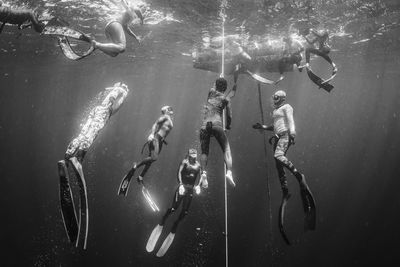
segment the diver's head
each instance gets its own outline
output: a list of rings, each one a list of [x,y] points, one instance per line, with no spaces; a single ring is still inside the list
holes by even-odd
[[[271,98],[273,103],[273,105],[276,109],[277,108],[281,106],[282,106],[286,98],[286,93],[282,90],[278,90],[273,94]]]
[[[188,155],[189,159],[196,160],[197,158],[197,150],[192,148],[193,149],[189,149],[188,151]]]
[[[164,115],[173,115],[173,110],[171,106],[163,106],[161,109],[161,113]]]
[[[215,81],[215,86],[216,90],[223,93],[227,88],[227,80],[221,77],[219,78]]]

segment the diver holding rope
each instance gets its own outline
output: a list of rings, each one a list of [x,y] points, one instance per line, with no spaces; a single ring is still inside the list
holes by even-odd
[[[202,125],[200,131],[201,152],[202,152],[200,160],[202,168],[202,174],[204,181],[204,186],[208,186],[206,168],[208,160],[210,139],[213,135],[216,138],[224,154],[224,159],[227,169],[225,177],[233,187],[235,184],[232,174],[232,157],[229,142],[223,127],[223,110],[226,109],[226,129],[229,130],[231,125],[232,117],[230,101],[235,96],[237,85],[233,86],[232,90],[227,93],[225,92],[227,88],[227,80],[221,77],[215,81],[215,89],[213,86],[209,91],[207,101],[204,107],[204,115]]]
[[[301,196],[304,210],[306,215],[305,220],[305,230],[315,230],[316,226],[316,208],[313,196],[306,182],[304,174],[300,173],[293,164],[286,156],[286,154],[290,146],[294,144],[296,135],[295,126],[293,115],[293,109],[290,104],[285,103],[286,98],[286,94],[282,89],[273,94],[271,99],[273,104],[274,109],[272,114],[273,120],[273,125],[268,126],[257,123],[253,125],[253,129],[273,131],[274,133],[270,140],[271,145],[273,142],[274,155],[275,163],[283,194],[279,212],[279,229],[286,243],[290,245],[290,242],[285,232],[283,224],[284,218],[285,207],[291,195],[290,194],[288,189],[286,176],[284,168],[288,169],[295,177],[299,183]]]

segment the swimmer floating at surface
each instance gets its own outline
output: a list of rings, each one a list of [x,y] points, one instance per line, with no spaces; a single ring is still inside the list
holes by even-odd
[[[129,6],[126,0],[122,0],[121,2],[126,10],[119,19],[112,20],[108,22],[105,28],[105,32],[107,39],[111,42],[107,43],[103,43],[93,40],[92,43],[94,47],[102,51],[108,55],[114,57],[121,53],[125,52],[126,46],[126,41],[125,32],[130,35],[134,38],[139,42],[139,38],[135,34],[129,27],[128,24],[132,22],[135,17],[139,18],[142,25],[144,19],[142,15],[140,10]]]
[[[34,11],[27,9],[13,9],[9,7],[3,6],[3,1],[0,1],[0,21],[2,24],[0,27],[0,33],[1,33],[6,23],[18,26],[18,29],[22,29],[30,26],[31,25],[36,32],[41,33],[44,28],[44,24],[38,20],[38,16]]]
[[[315,230],[316,224],[316,210],[314,198],[306,182],[304,174],[300,173],[286,156],[289,147],[296,142],[294,142],[296,134],[293,116],[293,109],[290,104],[285,104],[286,94],[283,90],[278,90],[272,97],[274,109],[272,116],[273,116],[273,125],[268,126],[257,123],[253,126],[254,129],[274,131],[274,135],[270,140],[271,144],[273,141],[274,153],[274,157],[283,195],[279,213],[279,225],[280,231],[286,243],[290,245],[290,242],[285,233],[283,224],[285,207],[291,195],[289,194],[285,172],[284,168],[288,169],[296,178],[299,182],[304,211],[306,213],[305,222],[305,230]]]
[[[77,248],[79,243],[83,241],[83,248],[86,249],[88,229],[88,222],[89,216],[88,212],[87,193],[86,184],[82,167],[82,163],[86,153],[99,133],[104,127],[112,115],[118,111],[126,98],[129,91],[128,87],[122,83],[117,83],[112,87],[106,89],[106,95],[101,104],[92,109],[87,120],[83,126],[79,135],[69,143],[65,156],[65,159],[58,162],[58,166],[60,182],[60,194],[61,208],[64,225],[66,229],[68,237],[71,243],[76,243]],[[79,226],[75,212],[75,207],[70,182],[70,172],[69,168],[71,167],[78,181],[80,196],[79,219]]]
[[[197,179],[201,171],[200,163],[197,160],[197,149],[189,149],[187,157],[181,162],[178,172],[178,179],[179,185],[175,192],[172,205],[166,212],[159,223],[152,232],[147,243],[146,248],[147,252],[152,252],[161,234],[166,221],[169,216],[178,209],[182,202],[182,208],[178,218],[174,223],[171,230],[156,255],[160,257],[164,256],[174,239],[177,228],[179,224],[187,214],[193,197],[193,191],[200,195],[200,186],[204,185],[203,182],[203,176],[199,181],[197,185],[195,185]]]
[[[224,154],[224,159],[227,171],[225,177],[233,187],[235,184],[232,174],[232,160],[231,151],[228,139],[223,128],[223,110],[226,109],[226,130],[230,129],[232,117],[230,104],[231,98],[236,94],[236,83],[229,93],[225,93],[227,86],[227,81],[223,78],[218,78],[215,83],[215,88],[211,88],[208,94],[207,101],[204,107],[204,116],[200,132],[200,138],[202,155],[200,160],[203,171],[202,172],[202,178],[206,187],[208,183],[206,177],[207,173],[205,169],[207,165],[209,150],[210,139],[213,135],[217,140]]]
[[[157,160],[162,148],[163,143],[167,144],[166,143],[165,139],[173,127],[173,111],[172,107],[168,106],[161,107],[161,115],[153,125],[145,145],[148,145],[149,153],[148,157],[145,158],[139,163],[134,162],[132,167],[122,180],[120,186],[118,190],[118,195],[122,195],[126,196],[129,188],[130,182],[135,172],[139,167],[144,166],[144,167],[141,173],[137,178],[138,183],[143,184],[143,179],[145,175],[151,166],[153,162]]]

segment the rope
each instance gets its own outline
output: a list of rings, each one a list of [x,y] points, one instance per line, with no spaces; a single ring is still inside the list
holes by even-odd
[[[227,6],[227,0],[222,0],[221,3],[219,16],[222,18],[222,49],[221,68],[221,72],[220,77],[223,78],[224,76],[224,69],[225,63],[224,65],[225,55],[225,31],[224,27],[225,21],[226,16],[225,9]],[[225,266],[228,267],[229,265],[228,241],[228,215],[227,182],[225,176],[224,178],[224,193],[225,215]],[[224,108],[223,113],[223,117],[222,124],[224,132],[225,132],[226,116],[226,112]],[[224,177],[226,174],[226,165],[224,162]]]
[[[271,203],[270,184],[268,174],[268,167],[267,154],[268,156],[267,147],[267,136],[265,131],[263,131],[264,153],[264,161],[266,170],[267,190],[268,209],[269,225],[269,233],[268,244],[269,250],[271,257],[271,261],[273,258],[272,239],[273,237],[272,232],[273,234],[272,223],[272,208]],[[265,120],[263,107],[262,100],[261,84],[259,82],[258,84],[259,106],[260,110],[261,122],[264,126],[265,124]]]

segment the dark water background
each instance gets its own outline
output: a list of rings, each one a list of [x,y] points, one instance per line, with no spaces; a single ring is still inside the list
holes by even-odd
[[[15,28],[6,27],[0,38],[0,150],[2,154],[0,158],[1,266],[224,266],[224,218],[222,153],[213,140],[209,162],[209,189],[193,199],[189,215],[179,227],[174,242],[165,257],[159,258],[145,252],[145,245],[152,230],[171,201],[176,185],[176,170],[189,147],[199,148],[198,134],[202,107],[216,74],[193,69],[191,58],[180,53],[189,53],[202,27],[190,28],[201,20],[189,23],[162,24],[142,27],[140,35],[152,30],[152,37],[136,48],[129,39],[127,52],[113,59],[99,52],[80,62],[67,61],[57,47],[54,39],[39,36],[31,30],[24,31],[21,37]],[[317,231],[303,233],[303,216],[297,181],[288,176],[292,197],[287,208],[286,224],[288,233],[294,244],[288,247],[278,233],[277,216],[281,193],[271,154],[267,158],[271,188],[272,222],[269,221],[263,146],[263,137],[250,126],[260,120],[256,83],[247,77],[240,77],[238,93],[233,101],[233,122],[229,137],[233,154],[233,169],[237,184],[236,189],[229,188],[229,266],[395,266],[399,265],[400,209],[399,185],[400,134],[400,68],[399,29],[395,27],[379,38],[355,45],[345,39],[335,39],[337,51],[331,54],[340,71],[334,82],[335,88],[330,94],[316,88],[304,73],[289,73],[279,87],[287,90],[287,100],[294,108],[298,136],[296,145],[289,150],[288,156],[306,175],[317,202],[318,214]],[[78,132],[91,103],[102,89],[118,81],[124,81],[131,89],[124,105],[99,135],[86,157],[83,165],[88,187],[90,214],[88,249],[84,251],[74,248],[68,243],[59,209],[57,163],[63,156],[69,142]],[[159,108],[167,104],[175,109],[175,124],[159,159],[150,170],[146,180],[162,211],[155,215],[146,204],[137,185],[133,183],[127,198],[117,196],[116,191],[121,179],[133,161],[141,158],[140,149],[154,120],[159,116]],[[191,17],[185,11],[192,7],[200,12],[199,3],[205,4],[204,14],[211,14],[215,4],[205,1],[153,1],[154,6],[177,8],[176,15],[181,18]],[[268,99],[275,88],[263,87],[263,100],[267,118],[271,110]],[[313,69],[326,68],[325,62],[315,60]],[[362,31],[357,40],[362,40],[368,33]],[[273,230],[271,242],[269,232],[270,222]],[[239,16],[244,16],[241,9],[236,9]]]

